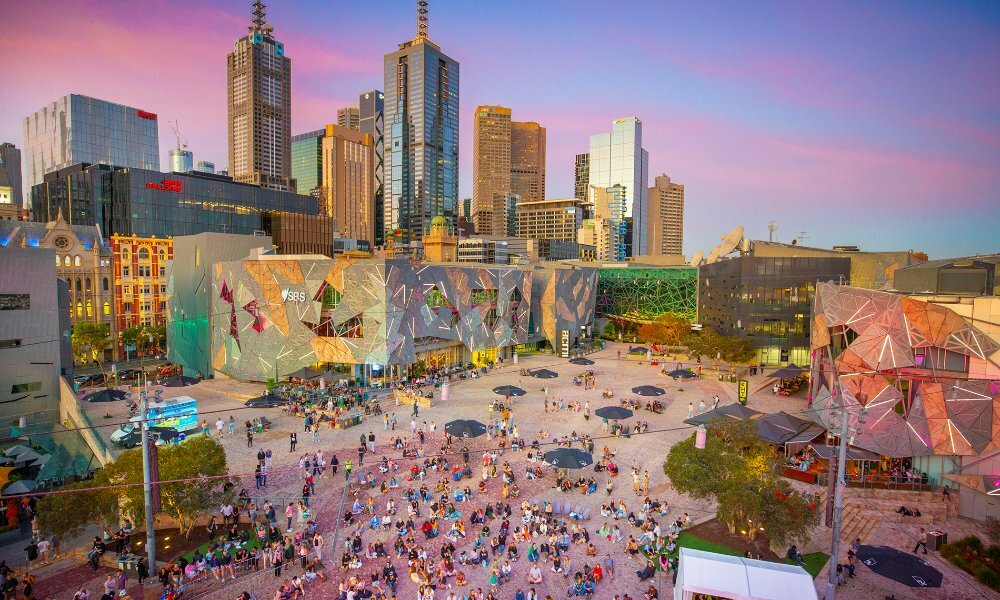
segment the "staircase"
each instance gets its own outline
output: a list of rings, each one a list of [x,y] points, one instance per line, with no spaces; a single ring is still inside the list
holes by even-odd
[[[874,528],[878,521],[876,517],[865,511],[860,504],[849,503],[844,506],[841,522],[841,541],[850,542],[858,538],[863,542]]]

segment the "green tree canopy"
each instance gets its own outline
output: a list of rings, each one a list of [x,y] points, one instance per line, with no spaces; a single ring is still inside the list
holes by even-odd
[[[104,351],[111,345],[110,332],[110,325],[106,323],[100,323],[88,321],[81,321],[74,324],[71,338],[74,354],[83,357],[96,359],[103,373],[103,359]]]
[[[691,334],[685,337],[682,343],[688,348],[692,355],[699,356],[706,356],[716,362],[720,360],[730,363],[745,363],[754,359],[754,352],[751,340],[738,336],[723,336],[710,327],[704,327],[701,332]]]
[[[695,498],[716,500],[718,504],[717,517],[733,531],[753,539],[759,531],[766,531],[772,541],[782,544],[802,538],[819,518],[802,496],[794,492],[780,474],[782,466],[774,447],[758,436],[754,421],[728,421],[716,420],[710,423],[705,449],[696,449],[694,436],[671,447],[663,469],[677,489]]]

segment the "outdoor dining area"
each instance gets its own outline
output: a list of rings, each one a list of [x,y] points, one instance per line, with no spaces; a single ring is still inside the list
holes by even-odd
[[[776,379],[771,388],[773,394],[787,397],[793,395],[808,386],[808,370],[791,363],[787,366],[779,369],[768,376],[768,379]]]

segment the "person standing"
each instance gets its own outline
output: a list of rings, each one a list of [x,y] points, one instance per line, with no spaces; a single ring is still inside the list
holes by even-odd
[[[699,403],[699,414],[703,414],[705,411],[705,407],[706,405],[704,399],[702,398]]]
[[[220,416],[217,420],[216,424],[217,434],[220,439],[223,435],[223,432],[225,424],[224,420]]]
[[[249,427],[246,431],[247,445],[248,449],[253,447],[253,429]]]
[[[297,436],[296,432],[292,431],[290,435],[290,452],[294,452],[296,448],[297,442]]]
[[[714,410],[718,408],[720,402],[720,398],[718,394],[715,394],[713,398],[713,402],[712,409]]]
[[[419,416],[418,404],[416,400],[413,401],[412,412],[411,417],[415,417],[414,418]]]
[[[262,485],[262,468],[260,464],[257,464],[255,471],[255,486],[257,490],[261,489]]]
[[[394,413],[393,413],[391,417],[391,431],[395,431],[396,426],[397,422],[397,419]]]
[[[604,560],[604,570],[608,575],[610,579],[614,579],[615,573],[615,564],[609,553]]]
[[[383,415],[384,427],[384,431],[388,431],[389,427],[389,417],[388,413]]]
[[[345,477],[345,481],[349,481],[351,473],[353,467],[350,458],[345,461],[344,467]]]
[[[295,514],[295,510],[292,502],[289,502],[286,507],[285,513],[286,519],[286,525],[288,532],[292,532],[292,525],[293,517]]]
[[[368,442],[368,446],[369,452],[375,453],[375,442],[376,438],[374,433],[370,431],[367,438]]]
[[[929,553],[928,552],[926,544],[927,538],[927,534],[924,528],[919,528],[918,540],[912,552],[917,553],[918,549],[923,546],[923,552],[925,555]]]
[[[202,429],[203,435],[208,436],[210,435],[210,430],[209,425],[207,419],[203,419],[202,425]]]
[[[690,402],[689,404],[688,413],[688,417],[686,418],[691,419],[694,415],[694,409],[693,402]]]
[[[235,431],[235,421],[233,416],[231,415],[229,419],[229,431],[230,435],[234,435]]]

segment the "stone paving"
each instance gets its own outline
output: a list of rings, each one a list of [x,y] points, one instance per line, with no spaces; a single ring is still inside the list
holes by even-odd
[[[491,372],[487,377],[453,383],[449,401],[420,411],[419,421],[436,422],[439,434],[426,445],[437,449],[445,423],[458,417],[489,421],[488,403],[497,398],[491,388],[510,383],[527,390],[527,395],[514,400],[514,419],[521,437],[530,441],[544,428],[554,437],[575,433],[602,436],[600,419],[585,420],[582,411],[543,412],[543,387],[548,388],[550,402],[589,402],[591,411],[629,397],[646,400],[631,393],[631,387],[648,384],[665,388],[667,405],[663,415],[639,410],[633,418],[648,421],[650,433],[625,439],[595,440],[597,454],[605,444],[616,451],[623,475],[617,478],[612,496],[623,498],[631,510],[640,500],[631,492],[627,468],[634,462],[650,473],[650,496],[668,501],[672,518],[687,511],[697,523],[714,515],[714,506],[687,498],[674,490],[663,473],[662,463],[670,446],[691,435],[694,430],[683,424],[691,402],[696,410],[701,399],[710,405],[713,394],[719,394],[723,405],[736,401],[736,385],[715,380],[706,364],[704,380],[673,381],[658,374],[660,369],[644,361],[617,359],[617,351],[628,347],[611,343],[608,349],[590,356],[597,364],[588,367],[574,365],[551,355],[532,355]],[[264,414],[275,423],[271,431],[255,437],[255,448],[249,451],[239,425],[235,435],[224,434],[222,439],[232,472],[250,475],[243,480],[251,495],[254,491],[253,473],[258,446],[272,449],[275,470],[290,467],[286,472],[270,476],[266,492],[269,497],[295,496],[302,487],[297,457],[323,448],[325,455],[356,459],[358,436],[371,430],[377,434],[380,456],[388,439],[379,417],[368,417],[362,426],[344,430],[322,427],[318,443],[302,432],[301,419],[282,415],[278,409],[245,409],[242,401],[263,392],[263,385],[219,379],[184,388],[165,388],[163,396],[189,395],[198,399],[200,412],[213,424],[220,415],[227,423],[231,413],[238,423]],[[881,598],[894,592],[897,598],[981,598],[991,593],[937,557],[931,561],[946,574],[942,589],[911,591],[858,567],[858,577],[838,592],[843,599]],[[343,494],[343,476],[317,481],[317,492],[312,501],[321,532],[327,539],[326,557],[328,584],[313,584],[318,597],[335,597],[341,548],[332,548],[333,532]],[[631,572],[641,565],[623,553],[622,546],[594,537],[599,557],[611,552],[617,564],[617,576],[612,585],[606,579],[598,588],[597,598],[611,598],[615,593],[640,598],[645,588]],[[68,578],[63,572],[78,572],[79,559],[71,559],[40,571],[38,589],[51,598],[70,598],[78,585],[87,585],[92,593],[97,590],[104,576]],[[278,581],[269,572],[244,576],[226,586],[193,588],[187,597],[232,599],[247,588],[261,600],[272,597]],[[598,510],[605,497],[602,478],[599,493],[585,497],[578,493],[564,494],[523,481],[523,456],[508,452],[504,458],[511,461],[525,496],[559,499],[571,497],[573,502],[591,508],[595,515],[588,524],[592,533],[602,523]],[[783,410],[793,414],[806,408],[804,400],[774,396],[767,389],[752,393],[749,406],[764,412]],[[868,540],[898,547],[910,546],[916,527],[880,523]],[[85,405],[94,423],[116,424],[125,418],[121,404]],[[497,598],[510,598],[527,569],[526,544],[521,546],[522,559],[515,564],[515,580],[499,588]],[[535,589],[564,599],[568,582],[546,570],[543,584]],[[410,407],[393,408],[387,398],[382,408],[397,415],[399,429],[409,436]],[[830,533],[819,526],[811,542],[802,551],[828,550]],[[975,523],[953,518],[946,526],[953,539],[975,529]],[[523,368],[545,367],[560,374],[556,379],[537,379],[518,375]],[[572,378],[587,369],[595,371],[596,386],[588,391],[573,385]],[[489,589],[486,571],[468,568],[469,589]],[[400,597],[415,595],[415,587],[406,577],[405,559],[400,566]],[[294,430],[300,434],[297,452],[288,451],[288,434]],[[575,570],[586,560],[581,549],[570,551]],[[486,494],[498,499],[499,480],[490,480]],[[671,593],[669,579],[659,584],[661,599]],[[146,597],[158,597],[156,580],[147,586]],[[58,592],[44,580],[58,576],[62,592]],[[615,392],[614,400],[603,400],[600,391],[607,387]],[[751,379],[751,392],[764,383],[759,375]],[[518,505],[512,501],[512,526],[518,518]],[[816,583],[822,595],[826,578],[821,574]],[[478,481],[479,471],[475,452],[473,484]],[[374,540],[375,533],[363,533],[365,544]],[[630,527],[623,523],[623,532],[628,535]],[[370,573],[368,563],[359,572]],[[108,427],[103,435],[109,436],[114,427]],[[593,472],[587,468],[582,473],[589,477]]]

